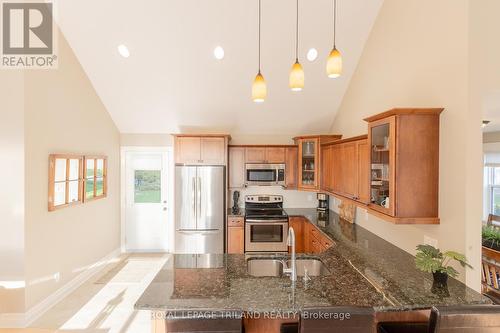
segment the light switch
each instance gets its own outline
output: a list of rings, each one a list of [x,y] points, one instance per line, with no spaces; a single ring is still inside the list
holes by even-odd
[[[436,248],[438,248],[438,242],[437,240],[426,235],[424,235],[424,244],[426,245],[430,245]]]

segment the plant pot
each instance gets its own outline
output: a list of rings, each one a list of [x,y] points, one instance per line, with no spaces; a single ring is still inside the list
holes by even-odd
[[[434,272],[433,275],[434,282],[435,284],[444,285],[442,286],[447,285],[448,276],[446,273],[438,272]]]
[[[500,251],[500,244],[497,242],[489,240],[483,240],[482,243],[482,245],[488,248],[498,251]]]
[[[441,297],[448,297],[449,293],[447,285],[448,275],[445,273],[440,272],[437,272],[433,273],[433,284],[431,290],[431,292]]]

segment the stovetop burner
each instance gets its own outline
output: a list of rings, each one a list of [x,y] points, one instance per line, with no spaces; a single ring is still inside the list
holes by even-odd
[[[288,217],[287,213],[283,210],[283,197],[279,195],[246,195],[245,198],[245,219],[255,219],[264,221],[274,219],[287,219]]]

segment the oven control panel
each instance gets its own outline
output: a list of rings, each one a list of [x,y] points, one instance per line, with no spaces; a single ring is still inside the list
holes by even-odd
[[[283,196],[279,195],[246,195],[245,198],[245,202],[254,203],[276,203],[283,202]]]

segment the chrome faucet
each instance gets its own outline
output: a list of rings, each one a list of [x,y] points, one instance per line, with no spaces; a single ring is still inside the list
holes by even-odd
[[[290,226],[288,230],[287,245],[292,247],[291,256],[291,267],[284,270],[284,273],[290,274],[290,277],[291,281],[296,281],[297,279],[296,264],[296,252],[295,243],[296,245],[294,229]]]

